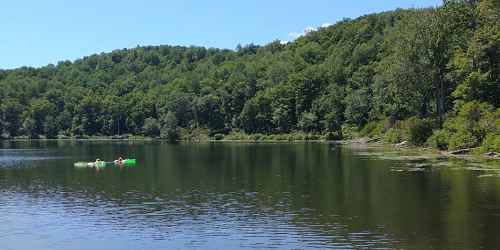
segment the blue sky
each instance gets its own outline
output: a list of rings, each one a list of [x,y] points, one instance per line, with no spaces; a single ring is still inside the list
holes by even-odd
[[[438,6],[442,0],[385,0],[381,1],[367,0],[309,0],[305,1],[287,0],[251,0],[247,1],[229,0],[175,0],[147,0],[139,1],[117,0],[44,0],[7,0],[2,2],[0,9],[0,68],[5,69],[23,66],[42,66],[64,60],[72,60],[95,53],[106,52],[122,48],[130,48],[139,45],[192,45],[234,49],[239,43],[244,44],[252,43],[265,44],[276,39],[291,40],[308,27],[317,27],[327,23],[334,23],[346,17],[352,18],[371,13],[398,8]]]

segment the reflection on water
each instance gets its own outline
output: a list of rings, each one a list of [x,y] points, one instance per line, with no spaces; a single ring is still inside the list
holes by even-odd
[[[496,169],[475,171],[467,168],[475,167],[459,162],[427,162],[407,160],[380,159],[381,154],[390,155],[379,149],[362,149],[319,144],[229,144],[173,145],[149,142],[36,142],[3,144],[8,150],[0,150],[0,241],[5,249],[94,249],[223,248],[279,248],[283,249],[322,248],[371,248],[458,249],[493,248],[500,245],[497,235],[500,229],[500,178],[479,178],[486,174],[494,174]],[[111,160],[121,155],[138,159],[138,166],[124,169],[110,168],[97,172],[92,169],[74,169],[74,161],[91,161],[96,158]],[[14,168],[5,163],[9,157],[32,159]]]
[[[0,168],[8,168],[31,167],[34,165],[29,161],[39,161],[55,159],[63,159],[63,156],[58,156],[57,152],[53,152],[45,150],[37,149],[4,149],[0,148]]]

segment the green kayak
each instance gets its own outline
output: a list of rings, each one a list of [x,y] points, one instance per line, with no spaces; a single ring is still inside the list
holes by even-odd
[[[124,160],[123,160],[121,164],[126,165],[135,165],[136,163],[136,159],[126,159]],[[115,160],[115,164],[117,163]]]
[[[84,168],[88,167],[93,168],[103,168],[107,167],[124,166],[132,166],[136,165],[136,159],[125,159],[121,161],[116,160],[116,161],[111,162],[106,162],[102,161],[94,162],[78,162],[74,163],[74,166],[80,168]]]

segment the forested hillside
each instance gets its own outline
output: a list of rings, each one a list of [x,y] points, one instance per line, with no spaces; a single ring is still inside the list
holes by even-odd
[[[128,134],[166,137],[177,140],[180,128],[185,133],[193,134],[197,131],[208,131],[209,135],[240,133],[265,135],[303,133],[337,139],[355,136],[379,136],[390,143],[406,140],[418,145],[426,143],[442,148],[465,148],[481,146],[486,150],[500,150],[500,0],[469,1],[446,1],[438,9],[422,9],[400,10],[364,16],[353,20],[344,20],[334,25],[311,32],[288,44],[276,41],[264,46],[249,45],[237,47],[235,51],[209,48],[164,46],[126,49],[86,57],[73,62],[67,61],[39,68],[20,68],[13,70],[0,70],[0,131],[4,138],[20,136],[39,137],[80,136]]]

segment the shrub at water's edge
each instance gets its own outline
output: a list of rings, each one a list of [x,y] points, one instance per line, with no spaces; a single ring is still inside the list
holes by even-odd
[[[455,113],[450,115],[450,117],[446,120],[442,129],[435,132],[429,141],[429,144],[444,149],[455,150],[459,149],[476,148],[482,146],[481,151],[486,151],[490,149],[496,152],[495,142],[500,134],[500,109],[496,109],[492,106],[486,103],[482,103],[475,101],[462,104]]]
[[[382,138],[384,142],[394,144],[406,141],[415,146],[427,146],[442,150],[476,149],[476,152],[500,152],[500,109],[496,109],[491,105],[484,102],[473,101],[457,105],[456,111],[450,112],[445,120],[442,128],[439,128],[436,119],[412,117],[405,120],[389,122],[388,119],[369,123],[360,130],[360,135],[373,138],[378,137]]]
[[[213,139],[218,141],[222,140],[226,141],[261,142],[283,142],[306,141],[313,141],[334,140],[338,140],[339,137],[333,134],[328,133],[324,135],[318,134],[298,132],[279,134],[247,134],[243,132],[239,131],[235,131],[230,133],[226,135],[219,134],[215,135]]]

